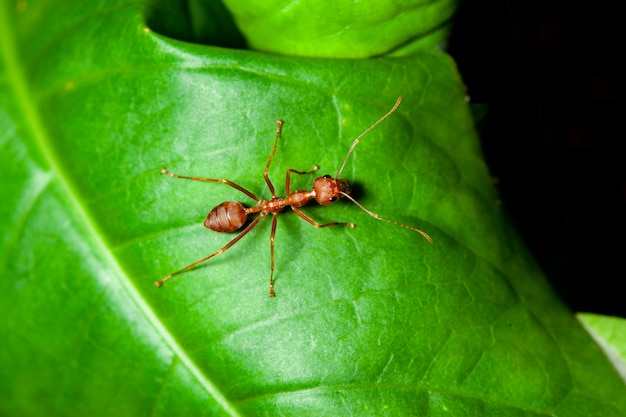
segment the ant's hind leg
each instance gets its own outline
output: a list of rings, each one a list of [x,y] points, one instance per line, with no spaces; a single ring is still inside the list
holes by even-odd
[[[171,178],[185,179],[206,182],[221,183],[225,184],[245,194],[256,202],[260,199],[250,191],[235,183],[229,180],[225,179],[217,179],[201,177],[191,176],[185,176],[176,174],[171,172],[165,168],[161,169],[161,174],[170,176]]]
[[[212,258],[221,254],[227,250],[235,244],[257,225],[260,220],[266,215],[262,214],[257,217],[241,232],[225,246],[219,250],[187,266],[168,275],[160,280],[155,282],[155,286],[160,287],[167,281],[173,277],[184,272],[194,268],[198,265]]]

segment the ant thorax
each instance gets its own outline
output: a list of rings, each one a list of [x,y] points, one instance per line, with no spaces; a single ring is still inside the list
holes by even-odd
[[[333,178],[329,175],[325,175],[322,177],[317,178],[314,182],[313,188],[315,192],[315,200],[321,205],[329,205],[336,201],[345,194],[349,194],[351,191],[351,187],[348,180]]]

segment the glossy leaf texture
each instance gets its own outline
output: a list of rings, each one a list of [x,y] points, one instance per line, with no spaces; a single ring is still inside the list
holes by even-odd
[[[620,374],[623,380],[626,381],[626,320],[622,318],[586,313],[578,313],[577,317],[602,348]]]
[[[263,51],[294,56],[360,58],[385,55],[402,56],[421,50],[441,48],[445,45],[450,30],[452,18],[459,0],[409,0],[405,1],[385,0],[341,1],[337,2],[309,0],[295,2],[254,0],[250,1],[224,0],[225,4],[231,11],[238,26],[245,35],[251,47]]]
[[[507,221],[482,159],[461,82],[453,62],[444,53],[430,52],[408,57],[365,60],[294,58],[187,43],[155,33],[145,25],[149,7],[141,3],[109,0],[61,6],[51,1],[21,2],[0,8],[0,160],[5,171],[0,186],[1,206],[0,341],[0,414],[29,416],[52,415],[210,415],[253,416],[298,415],[413,415],[615,416],[626,414],[625,386],[601,350],[555,297]],[[201,224],[208,211],[222,201],[235,200],[254,205],[246,196],[225,185],[175,179],[159,174],[163,166],[179,174],[231,179],[259,196],[270,198],[262,174],[273,145],[277,119],[283,119],[283,133],[269,174],[281,196],[286,169],[307,170],[318,163],[321,174],[335,175],[353,139],[387,111],[401,94],[404,98],[399,109],[359,143],[342,175],[354,183],[354,194],[363,205],[383,216],[421,228],[433,237],[432,245],[416,233],[374,219],[344,199],[329,207],[307,206],[303,210],[318,222],[356,222],[357,228],[315,229],[287,209],[280,217],[276,234],[276,299],[268,298],[270,221],[266,219],[228,252],[156,289],[155,280],[224,246],[233,236],[206,231]],[[294,188],[309,189],[314,176],[294,177]]]

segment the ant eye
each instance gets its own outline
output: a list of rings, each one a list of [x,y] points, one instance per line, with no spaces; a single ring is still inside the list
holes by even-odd
[[[335,202],[337,199],[337,197],[330,197],[329,200],[331,202]]]
[[[324,175],[323,178],[331,178],[331,176],[327,174],[328,175]]]

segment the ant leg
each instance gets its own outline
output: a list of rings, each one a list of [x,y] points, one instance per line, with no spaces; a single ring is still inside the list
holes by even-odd
[[[165,168],[161,169],[161,174],[167,175],[174,178],[193,180],[207,182],[222,183],[232,187],[245,194],[256,202],[260,201],[258,197],[248,190],[226,179],[216,179],[200,177],[190,176],[184,176],[175,174],[169,171]]]
[[[315,172],[319,169],[319,165],[315,165],[311,170],[305,172],[292,169],[288,169],[286,172],[286,194],[289,195],[291,194],[290,175],[292,172],[301,175],[305,175],[310,174]]]
[[[174,276],[189,270],[206,261],[216,256],[221,254],[230,248],[242,238],[251,230],[257,225],[261,218],[262,218],[266,215],[262,213],[257,217],[240,233],[232,240],[228,244],[218,251],[187,266],[179,270],[168,275],[160,280],[155,282],[156,287],[161,287],[163,284]]]
[[[268,175],[269,168],[276,152],[277,148],[278,140],[281,132],[282,120],[277,120],[277,126],[275,142],[271,153],[263,174],[266,183],[271,193],[272,197],[276,198],[274,187]]]
[[[279,214],[275,212],[271,214],[273,215],[270,239],[271,259],[271,269],[270,280],[269,293],[269,297],[275,297],[275,293],[273,287],[273,277],[275,260],[274,253],[274,245],[275,235],[277,223],[277,214]]]
[[[309,217],[300,210],[297,208],[292,206],[293,211],[295,211],[298,216],[313,226],[317,228],[321,228],[333,226],[344,226],[352,228],[356,227],[355,226],[355,224],[351,223],[335,222],[323,224],[320,224],[316,222]]]

